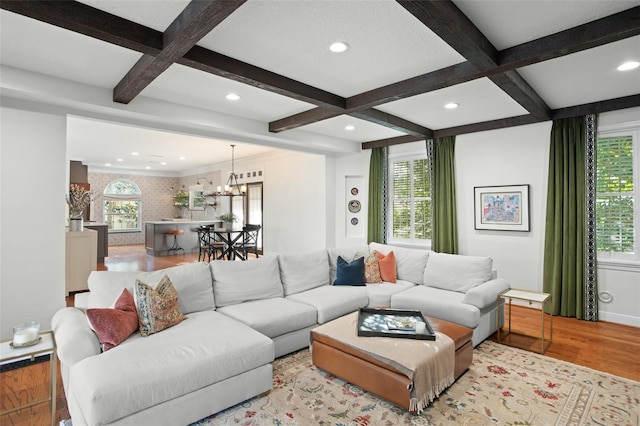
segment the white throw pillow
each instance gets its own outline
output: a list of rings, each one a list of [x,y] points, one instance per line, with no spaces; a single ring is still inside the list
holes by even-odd
[[[329,284],[329,278],[330,274],[329,269],[328,255],[326,250],[320,250],[308,253],[280,255],[278,257],[279,261],[281,278],[284,289],[285,296],[302,292],[310,289]]]
[[[492,259],[488,257],[469,256],[430,252],[424,274],[424,285],[457,292],[465,293],[472,288],[488,281],[492,278]]]
[[[219,307],[241,303],[246,301],[257,300],[279,297],[283,297],[283,288],[280,277],[278,258],[274,256],[264,256],[260,258],[243,261],[214,261],[210,262],[213,279],[213,286],[216,306]]]

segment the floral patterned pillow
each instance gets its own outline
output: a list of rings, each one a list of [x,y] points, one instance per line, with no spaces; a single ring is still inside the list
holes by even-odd
[[[383,281],[380,272],[380,268],[378,259],[376,255],[376,251],[374,249],[369,255],[365,261],[365,283],[382,283]]]
[[[161,331],[179,323],[187,317],[182,314],[179,307],[178,299],[178,295],[168,276],[166,274],[160,281],[155,289],[137,279],[134,288],[134,293],[141,335],[145,337]]]

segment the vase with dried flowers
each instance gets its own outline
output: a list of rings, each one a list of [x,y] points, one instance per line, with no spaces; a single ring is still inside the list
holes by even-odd
[[[85,210],[96,197],[94,192],[86,189],[77,184],[71,184],[70,187],[69,193],[66,198],[66,201],[69,208],[69,225],[70,231],[83,231],[83,218]]]

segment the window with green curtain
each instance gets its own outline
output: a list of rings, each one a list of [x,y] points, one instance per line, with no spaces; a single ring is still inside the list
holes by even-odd
[[[391,242],[401,242],[424,243],[431,238],[432,227],[431,218],[432,203],[430,191],[430,174],[428,168],[428,160],[423,157],[410,156],[392,159],[389,169],[392,195],[390,200],[392,213],[389,240]]]
[[[598,254],[599,258],[625,260],[640,260],[637,234],[638,224],[637,204],[638,198],[638,189],[634,181],[634,174],[638,174],[637,165],[637,151],[634,139],[637,131],[605,132],[597,140],[596,207],[596,237]]]

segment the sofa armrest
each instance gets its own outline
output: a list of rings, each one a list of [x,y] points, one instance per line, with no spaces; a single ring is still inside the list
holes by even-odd
[[[101,353],[100,342],[96,335],[91,329],[85,314],[82,310],[76,308],[68,307],[60,310],[55,313],[52,319],[52,328],[55,336],[57,348],[57,354],[61,363],[71,366],[84,359]]]
[[[90,292],[82,292],[80,293],[75,293],[74,298],[74,307],[75,307],[84,311],[89,307],[89,300]]]
[[[475,306],[481,310],[488,306],[496,303],[498,295],[502,292],[510,289],[510,284],[506,280],[498,278],[488,281],[469,290],[465,295],[463,302]]]

